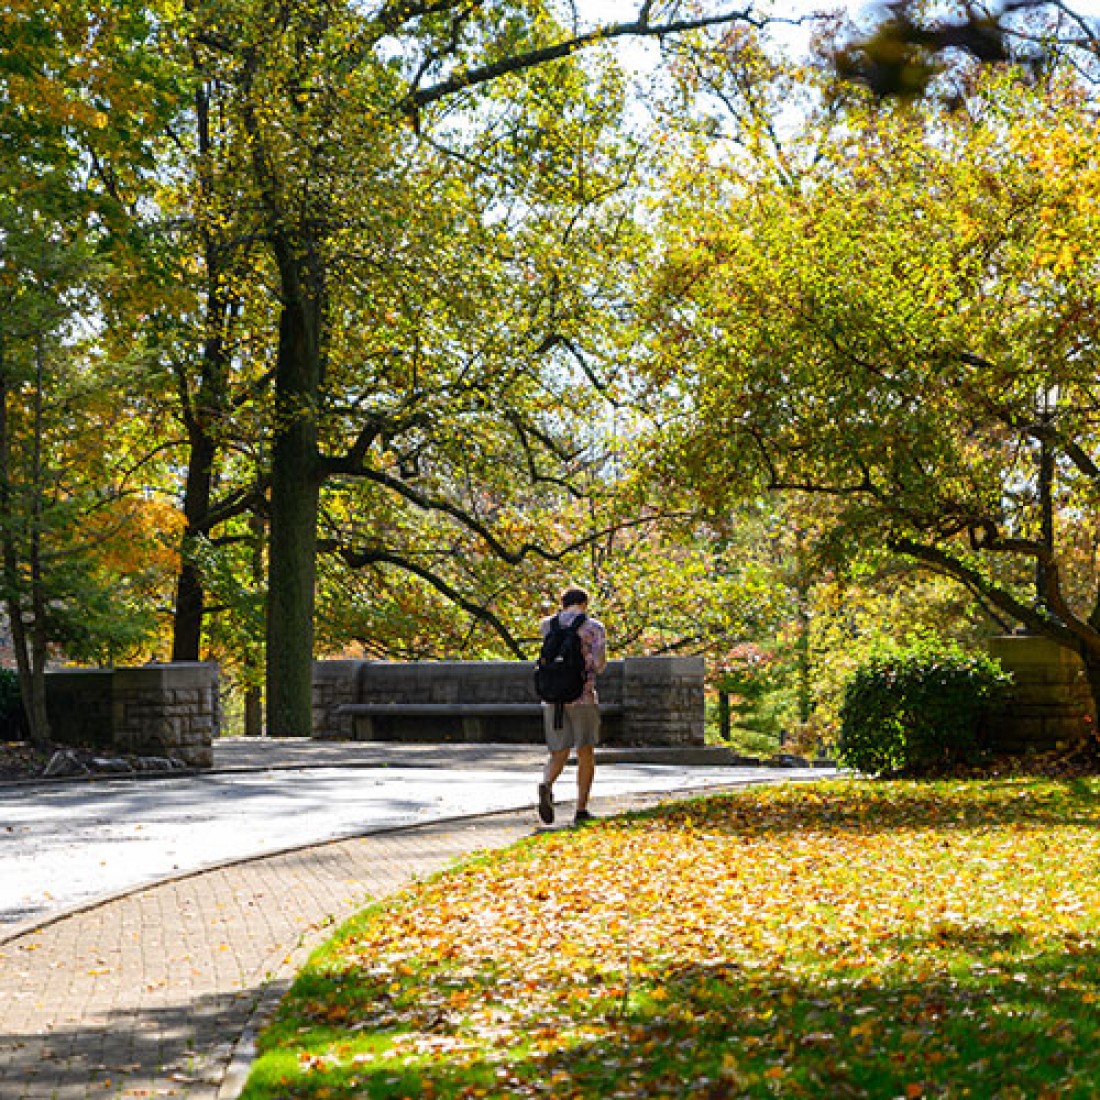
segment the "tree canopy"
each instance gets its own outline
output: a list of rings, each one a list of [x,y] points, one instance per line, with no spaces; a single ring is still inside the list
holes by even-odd
[[[963,582],[1008,626],[1020,622],[1082,650],[1091,669],[1099,650],[1093,509],[1097,489],[1094,342],[1098,305],[1095,191],[1099,131],[1095,111],[1074,74],[1056,70],[1037,86],[1012,72],[971,71],[956,78],[965,106],[833,104],[795,134],[799,162],[778,171],[774,157],[739,153],[711,171],[702,213],[697,195],[668,204],[669,245],[650,308],[661,333],[654,350],[654,377],[686,404],[664,441],[689,480],[717,505],[744,490],[747,473],[760,488],[828,497],[837,537],[896,550]]]
[[[819,63],[787,64],[767,42],[769,23],[798,21],[728,4],[632,3],[616,23],[585,22],[572,4],[527,0],[483,4],[254,0],[85,0],[77,5],[12,3],[0,19],[0,293],[0,442],[4,596],[29,676],[54,654],[106,661],[125,654],[224,659],[255,698],[265,680],[269,733],[309,733],[313,653],[527,655],[541,605],[570,580],[585,579],[623,647],[729,656],[745,644],[798,656],[802,721],[815,645],[825,646],[838,587],[872,574],[899,577],[893,553],[962,582],[997,624],[1021,621],[1089,654],[1100,654],[1092,517],[1097,478],[1091,364],[1095,306],[1097,142],[1091,25],[1062,4],[1026,3],[939,17],[899,2],[862,38],[835,20],[807,20]],[[634,37],[660,41],[665,65],[641,104],[609,45]]]

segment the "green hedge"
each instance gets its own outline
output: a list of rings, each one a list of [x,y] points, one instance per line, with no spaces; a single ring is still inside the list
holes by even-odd
[[[870,775],[928,772],[953,763],[974,761],[984,751],[988,727],[1002,706],[1011,678],[993,658],[932,642],[924,642],[878,654],[857,670],[845,687],[838,754],[845,765]]]

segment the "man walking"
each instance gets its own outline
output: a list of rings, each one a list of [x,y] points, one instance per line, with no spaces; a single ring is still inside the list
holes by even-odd
[[[538,788],[538,810],[541,821],[550,825],[554,820],[553,785],[568,761],[571,750],[575,749],[577,757],[577,798],[574,825],[594,819],[587,806],[595,769],[594,749],[598,743],[600,720],[595,678],[607,665],[605,629],[599,621],[587,616],[588,594],[580,588],[570,587],[561,597],[561,611],[555,616],[546,617],[540,624],[540,634],[544,639],[555,629],[568,630],[575,627],[583,652],[585,669],[583,690],[577,699],[564,705],[544,704],[544,729],[550,756],[545,766],[543,779]]]

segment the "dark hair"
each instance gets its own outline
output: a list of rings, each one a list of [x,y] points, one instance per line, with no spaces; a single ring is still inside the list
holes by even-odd
[[[587,603],[589,598],[587,593],[583,589],[572,587],[564,592],[561,598],[562,609],[567,608],[574,605]]]

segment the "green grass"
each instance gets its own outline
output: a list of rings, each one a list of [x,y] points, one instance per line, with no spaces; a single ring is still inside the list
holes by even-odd
[[[1100,782],[1010,781],[933,784],[847,782],[755,789],[607,822],[579,832],[546,834],[439,876],[359,916],[312,958],[263,1040],[244,1100],[334,1100],[347,1097],[955,1097],[996,1098],[1095,1097],[1100,1079]]]
[[[726,746],[745,756],[770,757],[782,749],[778,734],[766,733],[735,724],[731,725],[728,738],[723,738],[721,734],[717,703],[708,702],[706,712],[705,737],[707,744]]]

